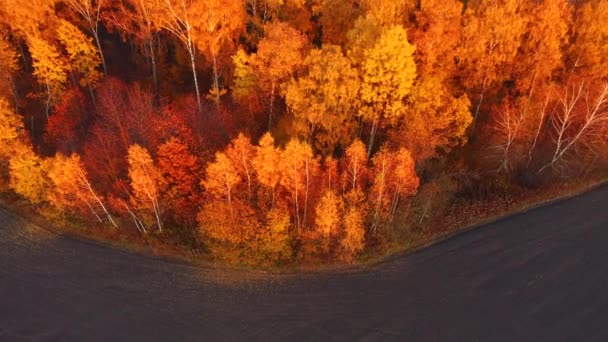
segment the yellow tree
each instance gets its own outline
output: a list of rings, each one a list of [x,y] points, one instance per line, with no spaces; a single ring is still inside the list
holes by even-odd
[[[347,40],[346,34],[352,27],[360,12],[359,7],[358,0],[346,0],[342,1],[328,0],[321,0],[319,5],[320,7],[320,22],[322,26],[323,43],[339,45],[340,46],[344,46]]]
[[[362,15],[356,19],[351,30],[348,31],[346,35],[347,39],[346,46],[346,54],[351,60],[357,69],[361,69],[366,58],[364,52],[372,48],[373,48],[384,29],[378,18],[371,15]]]
[[[78,212],[82,212],[88,209],[100,223],[104,222],[104,217],[112,226],[117,227],[115,222],[103,203],[103,199],[96,193],[88,179],[87,173],[78,155],[74,154],[68,157],[59,154],[47,161],[47,174],[52,186],[48,192],[48,199],[51,204],[61,210],[74,210]]]
[[[234,42],[243,29],[245,22],[245,8],[241,0],[199,0],[194,3],[192,16],[197,19],[194,22],[194,40],[200,51],[205,51],[212,62],[213,78],[213,84],[211,93],[218,107],[222,93],[220,89],[218,65],[218,56],[225,44],[229,42]]]
[[[230,210],[230,215],[235,216],[234,205],[234,191],[236,187],[242,180],[231,160],[222,152],[216,152],[214,162],[209,164],[206,169],[205,178],[201,183],[210,194],[216,198],[226,200]]]
[[[46,175],[45,165],[44,160],[35,153],[29,144],[19,143],[15,145],[15,150],[9,161],[9,177],[10,175],[9,187],[14,191],[34,204],[40,203],[46,200],[46,196],[49,186],[49,181]]]
[[[479,94],[474,116],[474,127],[487,89],[492,85],[501,82],[510,77],[514,63],[529,21],[525,14],[524,0],[477,0],[469,2],[463,18],[463,36],[459,51],[459,63],[462,68],[462,79],[465,86],[469,89]]]
[[[251,56],[251,63],[260,87],[264,93],[268,94],[269,100],[269,115],[268,126],[270,130],[272,124],[275,98],[277,94],[278,88],[281,83],[291,78],[295,70],[303,64],[306,44],[306,38],[299,32],[287,24],[278,22],[269,23],[265,28],[265,36],[258,45],[257,53]]]
[[[200,94],[200,90],[196,70],[196,56],[197,52],[195,43],[194,32],[197,21],[196,6],[197,0],[154,0],[152,20],[155,26],[165,30],[174,36],[181,42],[188,53],[195,88],[196,96],[199,112],[203,110]]]
[[[576,10],[575,18],[571,32],[571,37],[572,43],[569,50],[570,65],[573,70],[578,72],[583,75],[591,78],[600,79],[608,76],[608,47],[608,25],[606,25],[606,19],[608,16],[608,1],[604,0],[591,0],[587,1]]]
[[[117,30],[121,34],[124,40],[128,36],[143,50],[143,54],[149,63],[152,74],[154,88],[158,90],[158,76],[157,63],[159,48],[157,41],[158,28],[154,24],[153,19],[155,4],[155,0],[123,0],[116,2],[102,14],[105,23],[110,30]]]
[[[269,259],[271,263],[276,263],[290,258],[292,252],[290,242],[289,230],[291,226],[289,211],[286,209],[277,207],[270,210],[266,215],[265,226],[257,236],[259,243],[261,252]]]
[[[60,20],[57,30],[57,37],[67,52],[69,61],[69,68],[74,72],[81,76],[80,85],[84,87],[89,87],[90,91],[96,85],[97,81],[101,78],[101,74],[98,69],[102,61],[98,52],[93,44],[92,38],[88,37],[75,26],[66,20]]]
[[[425,76],[430,74],[437,75],[443,78],[448,78],[453,76],[455,72],[455,60],[457,48],[460,43],[462,32],[462,27],[461,23],[462,19],[463,3],[459,0],[421,0],[419,4],[419,8],[415,13],[415,29],[413,29],[411,38],[417,49],[416,54],[417,63],[419,70],[419,74]]]
[[[0,159],[7,159],[16,152],[17,144],[24,142],[24,127],[22,118],[17,115],[11,108],[8,102],[4,98],[0,97]]]
[[[364,216],[359,208],[355,207],[352,207],[346,210],[343,221],[344,229],[344,235],[340,241],[341,253],[342,258],[347,261],[352,261],[365,247],[365,225]]]
[[[146,148],[138,145],[131,145],[128,151],[129,177],[133,195],[131,199],[135,207],[145,212],[152,212],[156,222],[159,232],[162,232],[163,224],[162,220],[163,210],[161,203],[161,196],[165,183],[162,175],[154,164],[151,156]]]
[[[375,233],[380,224],[391,220],[394,214],[401,197],[408,197],[415,194],[419,185],[419,179],[416,174],[415,169],[415,164],[408,149],[402,148],[397,151],[391,151],[386,148],[381,148],[372,160],[373,164],[373,184],[369,195],[372,206],[372,223],[371,230]]]
[[[271,195],[271,208],[275,206],[276,189],[279,183],[281,182],[282,174],[280,166],[281,158],[281,151],[274,146],[274,139],[270,133],[266,133],[260,140],[256,150],[255,156],[252,161],[257,180],[260,184],[268,189]]]
[[[307,216],[310,189],[316,172],[318,169],[318,161],[314,157],[311,147],[306,143],[293,138],[287,145],[283,151],[281,156],[280,165],[282,172],[281,183],[287,190],[291,196],[291,203],[293,207],[293,218],[296,229],[305,228],[307,224]]]
[[[456,97],[449,90],[444,82],[439,77],[430,76],[419,78],[407,100],[406,114],[401,118],[400,123],[391,134],[392,139],[410,150],[418,162],[436,156],[438,152],[448,153],[452,148],[464,145],[468,141],[467,130],[472,122],[472,116],[470,110],[470,102],[466,94]]]
[[[247,138],[244,134],[240,133],[237,137],[231,141],[231,143],[226,150],[226,156],[229,158],[242,179],[246,181],[248,200],[251,201],[253,197],[255,176],[253,161],[256,156],[256,149],[251,143],[249,138]]]
[[[360,4],[361,8],[364,13],[372,15],[380,20],[382,26],[389,27],[395,25],[403,25],[407,21],[409,13],[415,7],[417,0],[360,0]]]
[[[394,124],[405,112],[404,98],[409,94],[416,75],[416,66],[413,55],[415,47],[408,42],[405,29],[400,26],[395,26],[382,34],[372,48],[364,51],[365,59],[362,66],[362,82],[360,92],[361,107],[358,114],[366,121],[372,125],[368,147],[368,155],[371,155],[375,137],[379,126],[383,125],[382,120],[389,124]]]
[[[55,6],[56,0],[32,0],[28,1],[12,0],[0,0],[0,21],[11,27],[12,31],[22,39],[34,35],[43,35],[45,39],[52,38],[54,33],[52,28],[56,19],[55,12]]]
[[[87,29],[93,37],[97,46],[97,51],[102,63],[104,74],[107,74],[106,62],[104,57],[99,34],[99,30],[101,18],[101,11],[105,1],[103,0],[62,0],[74,11],[82,18]]]
[[[4,97],[8,98],[12,95],[15,100],[15,107],[17,104],[17,94],[15,90],[14,74],[19,70],[19,66],[17,62],[18,55],[13,46],[10,42],[7,35],[0,30],[0,70],[3,70],[3,74],[0,77],[0,97]]]
[[[571,9],[567,0],[544,0],[540,2],[529,2],[526,7],[531,16],[527,28],[526,37],[523,41],[518,53],[517,60],[515,80],[519,90],[532,96],[537,84],[546,85],[556,71],[563,67],[563,50],[568,38],[569,25],[571,21]]]
[[[37,36],[32,36],[28,38],[29,50],[32,57],[32,64],[34,69],[33,74],[37,79],[45,88],[47,94],[45,112],[48,120],[49,111],[52,105],[59,96],[65,87],[67,79],[68,68],[68,64],[65,59],[60,53],[56,47],[45,40]]]
[[[329,253],[335,239],[341,233],[342,227],[343,210],[344,204],[339,196],[338,196],[332,191],[325,191],[316,206],[315,211],[315,233],[320,237],[321,249],[325,254]]]
[[[332,45],[326,45],[320,50],[311,50],[305,61],[306,73],[288,84],[286,92],[286,103],[300,124],[302,132],[310,141],[314,141],[317,148],[330,155],[339,144],[348,146],[356,132],[357,124],[354,112],[354,105],[359,89],[359,82],[358,73],[351,65],[350,61],[342,53],[340,47]]]
[[[356,140],[345,150],[345,154],[342,160],[342,165],[343,175],[345,179],[344,182],[344,192],[355,191],[363,191],[369,171],[367,154],[365,146],[360,140]]]

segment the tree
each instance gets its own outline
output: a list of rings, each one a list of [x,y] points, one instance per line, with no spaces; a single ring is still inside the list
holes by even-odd
[[[356,207],[352,207],[347,209],[343,219],[344,231],[344,235],[340,241],[341,253],[342,258],[348,261],[352,261],[365,247],[365,229],[363,213]]]
[[[219,83],[218,56],[224,46],[227,42],[235,40],[242,31],[245,21],[245,16],[244,7],[241,0],[198,0],[193,7],[193,16],[197,19],[194,22],[194,40],[200,50],[207,52],[207,56],[212,60],[213,72],[213,84],[211,94],[219,108],[220,98],[222,94]]]
[[[46,28],[52,28],[56,19],[55,12],[55,6],[56,0],[33,0],[29,1],[11,0],[0,0],[0,21],[12,28],[13,32],[17,34],[21,39],[34,35],[43,35],[46,40],[53,36],[53,30],[46,30]]]
[[[342,213],[344,204],[338,196],[332,191],[325,191],[316,206],[315,211],[315,231],[320,235],[321,241],[321,248],[324,253],[329,253],[335,238],[341,233],[342,227]]]
[[[382,221],[386,222],[391,220],[396,210],[401,197],[406,197],[413,196],[417,191],[420,181],[415,172],[415,164],[410,152],[406,149],[402,148],[396,151],[391,151],[386,148],[381,148],[372,160],[373,164],[373,184],[369,195],[372,205],[372,224],[371,228],[374,234]]]
[[[215,157],[215,161],[206,166],[205,178],[201,183],[211,195],[218,199],[223,199],[227,201],[230,212],[231,215],[235,216],[233,194],[235,188],[242,180],[231,160],[222,152],[216,152]]]
[[[15,108],[17,105],[17,91],[14,78],[15,74],[19,69],[18,60],[18,55],[13,46],[10,42],[7,35],[0,30],[0,70],[4,70],[3,74],[0,78],[0,97],[4,97],[8,98],[12,95],[15,102]]]
[[[104,1],[105,0],[62,0],[79,15],[81,16],[84,21],[87,28],[94,38],[103,68],[104,74],[107,74],[106,62],[104,57],[99,34],[99,30],[101,15],[101,11]]]
[[[252,201],[254,190],[254,181],[255,181],[253,160],[256,158],[256,148],[251,144],[250,139],[241,133],[236,138],[232,140],[226,151],[226,155],[232,162],[241,179],[245,181],[247,185],[247,200]]]
[[[476,91],[479,95],[473,118],[473,129],[475,126],[486,91],[491,86],[509,78],[513,70],[513,66],[530,18],[525,17],[524,0],[478,0],[469,2],[463,18],[464,25],[463,30],[463,39],[458,53],[459,65],[463,68],[462,75],[463,83],[468,89]]]
[[[15,153],[19,143],[23,142],[24,138],[24,127],[22,118],[14,112],[8,102],[4,98],[0,97],[0,159],[7,159]]]
[[[360,70],[361,69],[366,58],[364,52],[372,48],[373,48],[380,36],[385,30],[377,17],[370,15],[362,15],[356,19],[351,30],[347,32],[346,54],[351,60],[356,68]]]
[[[342,192],[355,191],[363,191],[367,178],[369,170],[368,165],[368,159],[365,145],[359,140],[355,140],[346,150],[342,162],[342,168],[345,181],[345,188]]]
[[[392,140],[411,151],[416,161],[423,161],[429,158],[434,157],[441,153],[446,153],[456,147],[465,145],[468,139],[467,131],[472,121],[470,109],[470,102],[465,93],[457,97],[452,94],[442,80],[434,75],[426,77],[420,77],[406,101],[405,115],[400,119],[399,124],[391,135]]]
[[[258,235],[261,252],[273,263],[277,263],[284,260],[288,260],[291,256],[292,250],[291,251],[289,231],[291,225],[290,224],[290,219],[289,210],[282,208],[274,208],[266,213],[265,226]]]
[[[68,55],[69,65],[70,70],[77,73],[81,78],[79,83],[83,87],[89,87],[92,95],[92,89],[101,77],[101,75],[97,69],[102,61],[98,52],[93,44],[92,39],[88,37],[72,24],[65,20],[60,20],[57,30],[57,37],[66,50]]]
[[[271,197],[271,207],[275,207],[275,201],[276,189],[282,178],[282,172],[280,167],[281,157],[281,151],[274,146],[274,139],[270,133],[266,133],[260,140],[256,150],[255,156],[252,162],[258,182],[269,190]]]
[[[293,219],[296,229],[300,229],[307,226],[307,211],[309,200],[309,192],[315,172],[318,166],[318,162],[314,157],[311,147],[306,143],[293,138],[286,146],[281,155],[280,165],[282,176],[280,180],[281,184],[285,187],[291,196],[291,203],[293,207]]]
[[[195,14],[197,8],[193,5],[197,2],[193,0],[156,0],[152,20],[155,26],[159,27],[167,31],[176,37],[181,42],[188,53],[193,77],[199,113],[203,111],[196,69],[196,46],[194,38],[194,27],[196,23]]]
[[[419,4],[419,8],[415,13],[415,29],[412,31],[411,38],[416,47],[416,57],[419,74],[425,77],[431,74],[443,79],[453,77],[456,72],[456,66],[455,61],[459,44],[462,36],[462,21],[463,3],[458,0],[421,0]]]
[[[195,216],[195,211],[200,200],[200,194],[198,190],[199,181],[201,172],[198,160],[195,155],[192,154],[187,145],[177,138],[172,138],[158,147],[158,169],[166,183],[166,188],[162,196],[166,198],[165,201],[171,209],[176,217],[183,221]]]
[[[341,1],[329,0],[320,0],[320,22],[322,27],[323,41],[324,44],[334,44],[343,47],[347,41],[346,34],[352,27],[360,12],[357,0],[345,0]]]
[[[128,36],[136,42],[141,48],[146,59],[148,60],[152,74],[154,89],[158,90],[158,78],[157,61],[160,47],[158,45],[158,28],[154,25],[153,18],[155,6],[155,0],[124,0],[116,2],[112,8],[102,13],[108,29],[118,31],[123,37],[123,41]]]
[[[608,63],[608,27],[605,23],[605,19],[608,15],[608,1],[604,0],[590,0],[578,7],[574,16],[574,21],[571,31],[571,43],[569,47],[569,62],[571,70],[594,79],[601,79],[608,76],[608,69],[605,67]]]
[[[85,97],[78,88],[68,90],[62,94],[61,99],[53,106],[53,113],[45,126],[44,141],[48,144],[63,152],[68,153],[79,150],[81,140],[85,132],[83,126],[85,119],[83,116],[87,109]]]
[[[552,120],[552,126],[554,147],[552,147],[551,159],[537,172],[540,173],[549,168],[563,175],[568,171],[568,167],[581,163],[586,154],[599,155],[600,151],[595,150],[606,146],[606,138],[605,133],[608,126],[608,82],[596,88],[592,86],[581,84],[571,87],[567,87],[560,95],[559,102],[560,106]],[[576,160],[568,162],[568,157],[574,153]]]
[[[410,91],[416,76],[416,67],[413,55],[415,47],[408,42],[406,31],[400,26],[395,26],[382,34],[372,48],[364,51],[365,59],[362,66],[362,81],[360,93],[361,101],[361,106],[359,114],[363,119],[371,124],[371,130],[368,148],[368,155],[371,155],[375,137],[378,129],[382,124],[382,118],[389,123],[393,123],[405,113],[405,107],[404,100]]]
[[[310,141],[314,141],[317,148],[327,154],[331,154],[339,144],[348,146],[356,132],[357,125],[354,113],[354,105],[359,89],[359,80],[357,71],[352,67],[350,61],[342,53],[340,47],[332,45],[326,45],[320,50],[311,50],[305,62],[307,72],[297,79],[293,80],[288,84],[286,92],[286,101],[289,108],[300,123],[304,134]]]
[[[571,19],[571,9],[567,0],[545,0],[540,2],[529,2],[526,11],[532,13],[527,29],[516,59],[516,74],[514,78],[520,91],[531,96],[536,88],[537,84],[543,86],[549,82],[556,71],[563,67],[563,56],[562,52],[567,42],[569,26]]]
[[[50,109],[55,100],[61,93],[64,89],[67,80],[68,64],[64,57],[59,52],[57,48],[40,37],[32,36],[28,40],[29,48],[32,59],[32,64],[34,69],[33,74],[37,79],[45,88],[47,95],[45,107],[45,113],[48,120]]]
[[[16,144],[14,153],[9,160],[9,174],[10,178],[9,187],[18,194],[28,200],[33,204],[38,204],[47,200],[46,196],[49,184],[45,169],[44,160],[35,153],[30,145],[22,143]]]
[[[131,145],[128,151],[129,175],[130,183],[133,193],[132,202],[136,208],[153,213],[159,232],[162,232],[163,225],[162,218],[164,208],[161,205],[161,198],[162,192],[166,183],[158,169],[154,164],[152,159],[147,149],[138,145]]]
[[[260,86],[263,91],[268,94],[270,102],[269,108],[268,129],[272,124],[275,98],[277,94],[279,85],[290,78],[296,69],[303,65],[304,49],[306,45],[306,38],[299,32],[287,24],[278,22],[268,24],[265,28],[265,35],[258,45],[257,53],[252,56],[251,64],[254,70]]]
[[[363,13],[369,14],[379,19],[381,24],[386,27],[397,25],[403,25],[407,19],[408,14],[415,5],[416,0],[361,0],[360,3]]]
[[[47,162],[48,168],[47,175],[52,185],[48,192],[48,199],[52,205],[62,210],[74,210],[78,212],[89,210],[100,223],[104,223],[104,217],[112,226],[117,227],[114,220],[103,203],[103,199],[96,193],[88,179],[87,174],[78,155],[74,154],[68,157],[58,154]]]

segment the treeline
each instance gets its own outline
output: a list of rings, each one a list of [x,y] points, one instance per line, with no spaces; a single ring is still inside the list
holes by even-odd
[[[353,261],[365,251],[386,250],[397,240],[436,222],[461,200],[482,201],[495,194],[554,184],[567,177],[582,177],[608,165],[608,0],[468,0],[297,0],[289,1],[253,0],[0,0],[0,169],[5,185],[34,204],[62,213],[95,220],[110,228],[176,240],[231,262],[282,264],[331,260]]]

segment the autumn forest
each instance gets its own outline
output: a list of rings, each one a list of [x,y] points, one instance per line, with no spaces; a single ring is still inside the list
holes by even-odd
[[[230,264],[281,265],[355,262],[366,255],[385,253],[398,245],[430,235],[450,218],[479,213],[463,209],[482,203],[492,208],[497,198],[580,179],[608,170],[608,0],[148,0],[0,0],[0,189],[55,217],[156,242],[176,244]]]

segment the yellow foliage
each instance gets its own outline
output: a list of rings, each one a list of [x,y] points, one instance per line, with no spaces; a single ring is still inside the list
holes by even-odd
[[[357,125],[354,114],[354,105],[359,89],[359,83],[358,72],[352,67],[350,62],[342,53],[340,46],[326,45],[320,50],[311,50],[305,61],[307,72],[296,80],[292,80],[287,86],[286,97],[287,104],[297,120],[302,123],[303,135],[308,139],[313,138],[315,145],[319,150],[329,154],[333,152],[338,144],[346,145],[350,143],[356,132]]]
[[[147,149],[138,145],[130,145],[128,152],[129,174],[130,184],[133,191],[133,195],[131,199],[135,207],[145,212],[145,214],[152,215],[150,218],[146,217],[148,221],[156,221],[159,230],[162,230],[162,223],[161,218],[162,212],[160,204],[161,194],[166,184],[161,174],[156,167]]]
[[[347,34],[346,54],[359,69],[363,64],[365,60],[365,51],[373,47],[383,31],[382,25],[375,16],[368,15],[366,16],[360,16],[354,23],[353,27]]]
[[[32,149],[31,146],[19,143],[16,146],[15,152],[9,160],[10,188],[18,194],[29,200],[31,203],[36,204],[46,200],[46,194],[49,187],[49,182],[46,173],[46,166],[44,160],[37,155]]]
[[[23,137],[24,128],[22,118],[15,113],[14,112],[8,102],[4,98],[0,97],[0,159],[7,159],[16,151],[16,145],[20,143]]]
[[[325,191],[318,203],[316,207],[315,226],[316,230],[322,235],[326,243],[328,243],[331,237],[336,236],[340,230],[342,218],[343,203],[340,197],[339,197],[332,191]]]
[[[364,217],[360,210],[355,207],[350,207],[344,216],[344,237],[340,240],[341,254],[342,258],[348,261],[352,261],[365,247],[365,226]]]
[[[59,23],[57,30],[57,37],[68,53],[69,63],[69,68],[81,74],[83,78],[79,81],[81,86],[94,86],[103,74],[98,70],[102,62],[99,52],[95,46],[92,38],[87,36],[74,25],[67,21],[62,19]]]
[[[402,25],[407,21],[409,13],[417,4],[417,0],[361,0],[360,5],[364,13],[369,14],[377,18],[383,26]]]
[[[274,263],[282,260],[286,260],[290,258],[292,252],[290,244],[289,229],[291,226],[289,212],[285,209],[275,207],[268,212],[266,216],[266,223],[264,228],[258,235],[258,239],[260,246],[260,252],[269,260]]]
[[[430,74],[439,75],[443,78],[453,77],[455,72],[455,60],[457,48],[461,41],[462,27],[461,23],[462,17],[463,3],[459,0],[420,0],[420,10],[415,12],[415,17],[416,29],[413,33],[412,38],[417,48],[417,52],[416,57],[418,62],[419,74],[425,76]]]
[[[439,78],[431,77],[419,79],[406,102],[407,106],[406,113],[399,126],[392,135],[394,140],[411,150],[416,160],[421,161],[435,156],[437,152],[449,152],[452,148],[464,145],[468,139],[467,130],[472,122],[472,116],[470,110],[470,102],[467,96],[463,94],[459,97],[454,97]]]
[[[403,101],[410,91],[416,76],[416,66],[413,56],[415,47],[408,42],[406,30],[400,26],[395,26],[382,34],[372,48],[364,51],[365,59],[362,68],[362,82],[360,94],[362,103],[360,114],[366,120],[371,121],[380,116],[392,122],[404,114],[405,105]]]
[[[6,35],[0,30],[0,70],[4,70],[0,76],[0,97],[4,97],[9,98],[13,92],[13,83],[12,79],[13,75],[19,68],[17,61],[19,55],[18,54],[13,46],[9,41]]]
[[[59,52],[57,48],[45,40],[37,36],[31,36],[28,40],[29,48],[32,58],[32,64],[34,69],[33,74],[37,79],[39,83],[47,87],[46,91],[51,99],[56,98],[64,88],[67,80],[68,65],[65,59]]]
[[[73,154],[69,157],[59,154],[48,160],[48,177],[53,185],[48,194],[48,199],[52,205],[60,209],[67,210],[76,210],[82,212],[90,210],[95,213],[93,208],[95,204],[96,198],[87,180],[86,170],[84,168],[78,155]],[[98,196],[97,200],[102,200]]]
[[[282,173],[279,164],[281,160],[281,151],[274,146],[274,139],[270,133],[266,133],[260,140],[256,155],[252,162],[255,169],[258,182],[263,185],[273,190],[274,190],[281,180]]]
[[[277,91],[279,83],[289,78],[296,69],[303,64],[304,49],[306,45],[306,38],[298,31],[285,23],[277,22],[269,23],[265,28],[265,37],[259,42],[257,52],[252,58],[251,62],[256,74],[257,79],[261,82],[260,86],[267,91]]]
[[[230,206],[232,202],[232,196],[235,186],[241,182],[242,180],[231,160],[222,152],[216,152],[215,157],[215,161],[207,166],[205,179],[201,183],[209,193],[219,198],[228,200]]]
[[[356,140],[346,149],[342,164],[345,187],[348,191],[355,190],[361,190],[364,188],[364,184],[369,171],[367,166],[368,162],[367,153],[365,146],[360,140]]]
[[[574,42],[570,47],[571,58],[573,66],[581,70],[583,75],[598,79],[608,76],[608,35],[608,26],[605,19],[608,18],[608,1],[604,0],[593,0],[585,3],[578,10],[575,16],[575,20],[573,30],[573,38]]]
[[[463,32],[464,38],[459,50],[459,58],[463,69],[463,80],[466,86],[470,88],[480,87],[484,91],[489,85],[509,77],[526,29],[528,21],[527,15],[524,5],[527,1],[519,0],[476,0],[470,1],[463,18],[464,25]]]

